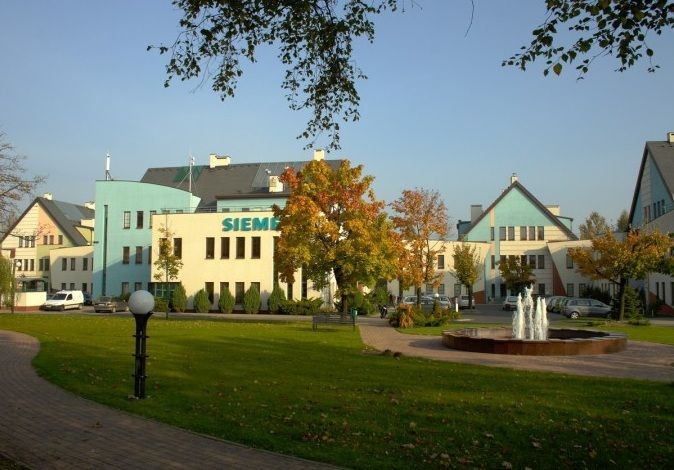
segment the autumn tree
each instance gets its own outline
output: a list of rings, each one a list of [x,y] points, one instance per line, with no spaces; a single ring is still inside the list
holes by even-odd
[[[512,292],[516,293],[523,292],[524,288],[534,283],[536,279],[533,273],[533,266],[526,262],[524,257],[516,256],[508,256],[498,263],[501,276],[504,280],[507,287]]]
[[[619,232],[627,232],[629,229],[629,215],[627,211],[628,210],[623,210],[618,218],[617,222],[616,223],[616,230]]]
[[[164,294],[166,302],[166,318],[168,318],[169,304],[169,283],[178,277],[180,270],[183,266],[182,260],[175,251],[173,243],[173,233],[167,226],[161,225],[158,230],[161,235],[159,242],[159,253],[154,263],[155,268],[154,279],[160,282],[164,282]]]
[[[473,286],[480,277],[482,269],[482,264],[481,259],[476,247],[465,243],[455,244],[453,253],[454,269],[454,275],[460,283],[468,289],[469,302],[468,309],[472,308],[473,292]]]
[[[592,239],[602,235],[611,231],[611,228],[604,217],[594,210],[586,219],[584,223],[580,224],[579,229],[581,239]]]
[[[585,276],[597,280],[607,280],[618,285],[619,309],[619,320],[624,319],[625,303],[625,291],[629,280],[643,280],[649,272],[661,270],[663,260],[669,252],[673,242],[668,236],[656,230],[651,232],[641,231],[629,231],[622,240],[616,239],[611,232],[593,239],[591,247],[576,247],[569,250],[569,254],[577,266],[576,271]]]
[[[401,265],[401,278],[416,288],[417,306],[421,303],[422,285],[427,284],[437,285],[442,274],[436,271],[436,263],[437,255],[444,251],[444,242],[448,234],[448,219],[446,207],[438,191],[434,190],[417,189],[413,190],[403,190],[401,197],[389,204],[395,213],[392,217],[393,225],[403,242],[408,253],[404,259],[405,265]]]
[[[359,285],[373,286],[380,279],[392,279],[396,274],[398,253],[400,246],[387,215],[383,211],[384,203],[377,200],[371,187],[373,176],[363,176],[363,165],[351,167],[349,160],[342,160],[338,168],[333,169],[325,160],[312,160],[298,173],[292,168],[287,168],[279,179],[292,190],[284,208],[274,206],[274,214],[280,220],[277,228],[279,235],[274,261],[283,282],[294,282],[294,273],[302,267],[304,275],[319,289],[325,286],[332,271],[336,282],[344,313],[348,311],[349,299],[357,292]]]

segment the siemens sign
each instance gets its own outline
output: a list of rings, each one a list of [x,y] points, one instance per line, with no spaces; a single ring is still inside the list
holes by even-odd
[[[263,231],[276,230],[279,223],[278,219],[274,217],[246,217],[242,218],[225,218],[222,223],[223,227],[223,231],[227,232],[230,231]]]

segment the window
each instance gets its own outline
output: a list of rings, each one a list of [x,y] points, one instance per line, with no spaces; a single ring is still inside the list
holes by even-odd
[[[130,251],[130,247],[126,246],[124,247],[123,248],[123,264],[129,264]]]
[[[490,227],[490,237],[491,241],[494,241],[495,239],[495,227],[491,226],[493,227]]]
[[[135,250],[135,264],[142,264],[142,257],[143,247],[141,246],[136,246]]]
[[[61,290],[66,290],[66,283],[61,283]]]
[[[438,294],[443,295],[445,294],[445,285],[446,284],[442,283],[438,285]]]
[[[528,240],[532,240],[532,241],[536,239],[536,229],[534,226],[530,226],[529,229],[529,233]]]
[[[251,257],[254,259],[260,259],[261,255],[261,239],[259,236],[255,236],[253,237],[252,238],[252,252]]]
[[[520,240],[525,241],[527,240],[528,227],[524,226],[521,226],[520,229]]]
[[[459,283],[455,283],[454,286],[454,296],[458,297],[461,295],[461,291],[462,285]]]
[[[34,271],[35,269],[34,259],[32,258],[30,259],[29,260],[29,271]]]
[[[54,235],[49,235],[49,244],[52,245],[54,244]]]
[[[134,285],[134,291],[137,291],[142,290],[142,282],[135,282]]]
[[[566,256],[566,267],[569,269],[573,269],[574,267],[573,259],[568,253]]]
[[[574,289],[574,284],[572,283],[568,283],[567,286],[566,291],[567,296],[571,297],[575,296]]]
[[[307,299],[308,292],[308,282],[305,273],[306,266],[302,266],[301,277],[301,299]]]
[[[433,285],[429,283],[427,283],[425,287],[426,287],[425,293],[428,295],[429,294],[433,294]]]
[[[545,239],[544,234],[544,227],[542,226],[538,226],[538,230],[537,228],[538,234],[538,240],[543,240]]]
[[[293,298],[293,283],[288,283],[287,286],[286,296],[287,300],[292,300]]]
[[[515,227],[513,226],[509,226],[508,229],[508,240],[510,241],[514,241],[515,239]]]
[[[500,227],[499,228],[499,240],[504,241],[502,240],[506,240],[506,227],[502,226]]]
[[[147,254],[148,252],[147,261],[148,265],[152,266],[152,246],[148,246],[148,249]]]
[[[75,290],[75,283],[70,283],[70,290]],[[73,299],[72,298],[70,294],[69,296],[69,300]]]
[[[237,237],[236,240],[236,257],[237,259],[241,259],[245,258],[245,238],[243,237]]]
[[[67,271],[67,258],[62,258],[62,271]]]
[[[70,269],[71,271],[75,271],[76,269],[76,258],[70,258]]]
[[[144,212],[142,211],[137,211],[136,220],[136,229],[142,229],[144,224]]]
[[[504,264],[506,261],[506,256],[504,255],[500,255],[500,264]]]
[[[491,268],[492,270],[495,269],[495,255],[491,255]]]
[[[437,259],[438,261],[438,270],[443,270],[445,269],[444,265],[445,261],[445,259],[444,255],[438,255]]]
[[[24,246],[24,237],[22,236],[18,236],[18,246],[19,248],[23,248]]]
[[[505,284],[500,284],[500,297],[506,297],[507,295],[507,289]]]
[[[173,241],[174,254],[178,259],[182,259],[182,238],[174,238]]]
[[[47,245],[48,243],[48,237],[49,236],[45,235],[43,237],[43,245]]]
[[[63,235],[58,235],[58,245],[63,245]]]
[[[157,214],[157,211],[155,210],[150,210],[149,213],[149,223],[148,228],[150,228],[151,229],[153,225],[152,224],[152,216]]]
[[[529,255],[529,265],[533,268],[531,269],[536,269],[536,256],[534,255]]]
[[[84,271],[88,271],[88,263],[89,259],[85,257],[86,258],[82,258],[82,270]]]
[[[580,283],[578,288],[578,292],[580,296],[584,296],[585,294],[586,288],[586,284],[582,283]]]
[[[256,288],[258,293],[262,292],[261,291],[261,286],[260,282],[251,282],[251,286]]]
[[[221,237],[221,259],[229,259],[230,257],[230,238],[228,237]]]
[[[527,265],[527,255],[521,255],[520,258],[520,265],[523,267]]]
[[[41,259],[42,263],[40,270],[45,271],[49,271],[50,269],[50,261],[48,257],[45,257]]]
[[[208,299],[211,304],[212,305],[214,301],[214,283],[212,282],[205,282],[205,289],[208,295]]]
[[[129,282],[122,282],[121,285],[121,295],[123,296],[129,293]]]
[[[545,284],[543,283],[539,283],[538,286],[538,294],[541,296],[545,296]]]
[[[87,290],[88,284],[86,283],[82,283],[81,288],[81,289],[83,292],[87,292]]]
[[[543,255],[538,255],[538,269],[545,269],[545,256]]]
[[[496,290],[496,286],[493,282],[491,285],[491,297],[493,300],[496,296],[495,297]]]
[[[235,285],[235,303],[237,304],[241,304],[243,303],[244,291],[244,283],[242,282],[236,282]]]
[[[123,216],[123,229],[129,229],[130,227],[130,211],[124,211]]]
[[[229,282],[220,282],[220,290],[219,288],[220,297],[222,297],[223,293],[226,291],[230,292],[231,295],[231,293],[229,290]]]
[[[212,237],[207,237],[206,240],[206,253],[205,255],[206,259],[213,259],[214,257],[214,238]]]

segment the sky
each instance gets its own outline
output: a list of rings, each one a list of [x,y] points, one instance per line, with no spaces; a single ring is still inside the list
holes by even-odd
[[[544,204],[560,204],[562,215],[573,218],[574,231],[593,210],[613,221],[630,205],[646,140],[665,140],[667,131],[674,131],[674,106],[670,103],[674,78],[674,48],[672,32],[648,40],[660,68],[656,74],[647,73],[645,62],[624,73],[615,72],[618,63],[612,58],[598,58],[583,81],[571,68],[560,76],[542,76],[543,64],[536,63],[526,73],[500,64],[530,41],[531,31],[545,19],[544,0],[476,0],[472,25],[470,0],[407,0],[403,10],[377,18],[375,42],[358,41],[353,59],[369,78],[359,83],[361,121],[341,124],[341,150],[329,152],[327,158],[347,158],[375,177],[374,187],[377,197],[391,203],[405,189],[421,188],[440,191],[452,222],[469,219],[471,203],[488,207],[510,183],[511,173]],[[230,155],[233,163],[306,160],[313,158],[306,141],[296,139],[307,122],[307,114],[289,110],[281,82],[285,70],[271,47],[260,49],[257,63],[247,64],[234,98],[222,101],[205,81],[175,82],[164,88],[166,57],[145,48],[176,40],[180,13],[167,1],[4,0],[0,5],[0,130],[18,154],[25,155],[28,173],[48,176],[36,193],[52,192],[54,199],[80,204],[94,199],[95,180],[104,178],[106,152],[111,154],[111,175],[117,180],[139,180],[147,168],[186,165],[191,154],[198,164],[208,164],[208,154]],[[320,136],[315,147],[325,146],[328,140]]]

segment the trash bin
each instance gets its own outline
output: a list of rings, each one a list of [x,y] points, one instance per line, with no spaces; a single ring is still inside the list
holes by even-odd
[[[350,313],[351,316],[354,322],[355,322],[358,314],[358,310],[355,308],[351,308]]]

